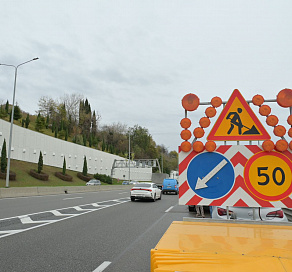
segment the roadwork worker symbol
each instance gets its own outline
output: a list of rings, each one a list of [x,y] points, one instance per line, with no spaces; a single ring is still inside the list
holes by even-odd
[[[239,114],[243,113],[242,112],[242,108],[237,108],[237,111],[235,112],[229,112],[226,118],[228,120],[230,120],[230,127],[227,133],[229,135],[233,130],[236,125],[237,127],[239,136],[240,135],[251,135],[260,134],[256,127],[254,125],[250,128],[242,124],[242,122]],[[248,129],[246,131],[242,133],[242,129],[244,128]]]

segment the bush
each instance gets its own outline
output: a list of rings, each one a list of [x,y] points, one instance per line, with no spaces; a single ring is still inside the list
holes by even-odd
[[[108,184],[112,184],[112,178],[109,176],[104,174],[100,174],[96,173],[95,175],[94,173],[94,178],[100,180],[100,181]]]
[[[33,169],[31,170],[30,170],[29,174],[33,177],[40,180],[47,181],[48,181],[49,175],[44,173],[39,173],[35,170]]]
[[[92,177],[87,175],[88,176],[84,176],[83,173],[78,172],[77,175],[78,178],[82,179],[82,180],[87,182],[92,179]]]
[[[67,174],[64,174],[60,172],[55,172],[55,176],[65,181],[72,181],[73,177]]]

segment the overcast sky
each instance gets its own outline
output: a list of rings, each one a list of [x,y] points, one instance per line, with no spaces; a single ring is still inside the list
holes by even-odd
[[[97,0],[25,0],[0,0],[0,63],[16,65],[39,56],[39,60],[22,66],[18,69],[16,100],[21,109],[32,114],[38,109],[38,101],[41,96],[49,96],[56,99],[66,94],[77,93],[88,99],[92,110],[96,110],[101,116],[101,125],[110,124],[119,122],[128,126],[140,125],[147,128],[157,144],[162,144],[170,150],[176,150],[181,141],[180,136],[181,128],[179,123],[185,114],[180,102],[187,93],[196,93],[202,102],[209,102],[213,96],[218,96],[227,101],[233,90],[238,89],[247,100],[259,93],[267,99],[275,99],[279,91],[285,88],[292,88],[292,0],[267,1],[251,0],[238,1],[234,0]],[[0,102],[12,101],[14,77],[14,68],[0,66]],[[197,111],[189,114],[193,124],[191,129],[197,128],[199,119],[204,116],[205,107],[201,106]],[[281,115],[285,111],[284,122],[288,116],[288,112],[276,106],[273,114]]]

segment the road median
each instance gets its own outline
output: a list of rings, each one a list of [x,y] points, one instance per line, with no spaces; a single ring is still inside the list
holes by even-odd
[[[57,194],[70,194],[75,193],[94,192],[99,191],[118,190],[122,190],[127,188],[131,188],[133,186],[125,185],[102,185],[100,186],[71,186],[49,187],[16,187],[4,188],[0,188],[0,198],[24,197],[29,196],[54,195]]]

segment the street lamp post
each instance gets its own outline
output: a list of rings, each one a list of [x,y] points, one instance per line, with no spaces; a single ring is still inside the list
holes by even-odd
[[[0,65],[6,66],[10,66],[15,68],[15,75],[14,84],[13,99],[11,117],[10,134],[9,138],[8,157],[7,169],[6,180],[6,185],[7,189],[9,186],[9,182],[10,164],[11,151],[12,133],[13,128],[14,110],[15,97],[16,85],[17,71],[18,67],[32,61],[38,60],[38,58],[34,58],[30,60],[20,64],[16,66],[15,65],[7,64],[0,63]]]
[[[129,129],[129,157],[128,161],[129,171],[129,183],[131,181],[130,176],[130,165],[131,155],[131,151],[130,147],[131,147],[130,143],[130,139],[131,133]]]

